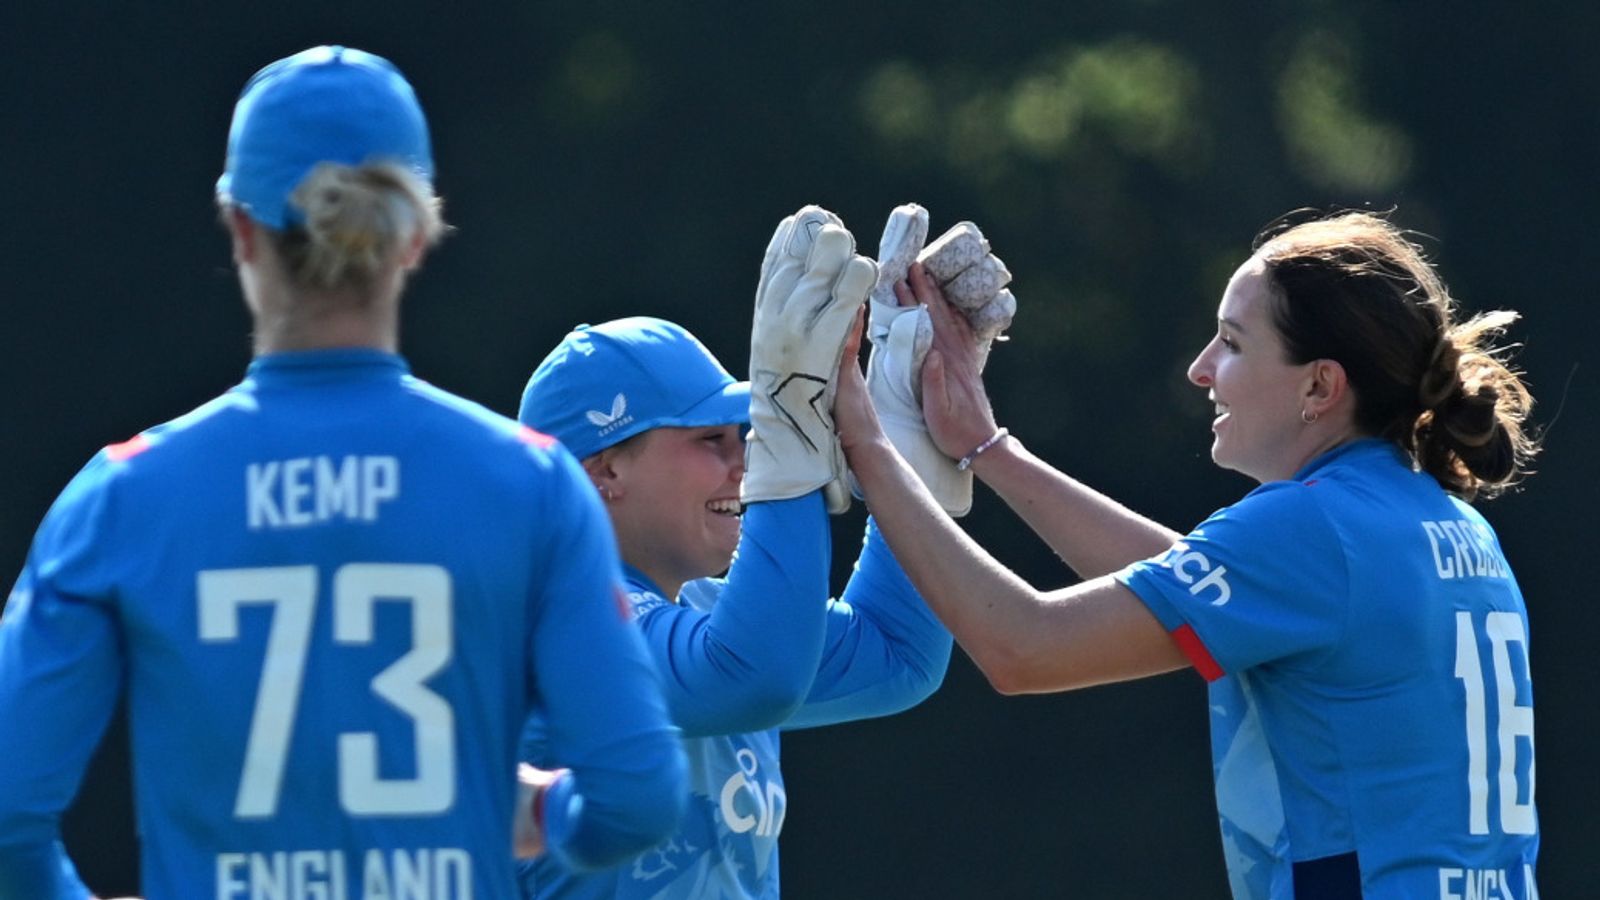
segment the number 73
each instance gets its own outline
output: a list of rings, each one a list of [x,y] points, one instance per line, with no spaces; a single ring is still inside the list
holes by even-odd
[[[436,565],[348,563],[335,570],[333,581],[333,638],[336,645],[362,645],[374,642],[374,610],[379,599],[407,603],[411,611],[411,648],[371,680],[370,689],[412,720],[415,739],[416,776],[390,780],[378,776],[378,736],[373,732],[341,733],[337,745],[339,798],[343,810],[354,815],[416,815],[442,812],[453,805],[455,793],[455,726],[452,706],[423,683],[449,663],[453,651],[450,573]],[[234,811],[236,818],[269,818],[276,813],[311,638],[319,577],[314,565],[200,571],[197,577],[199,636],[205,642],[230,642],[239,640],[239,608],[249,605],[268,605],[272,614]]]

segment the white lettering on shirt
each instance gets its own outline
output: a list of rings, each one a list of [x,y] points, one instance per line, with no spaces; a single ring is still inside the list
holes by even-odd
[[[1476,577],[1509,578],[1509,567],[1495,545],[1491,533],[1485,525],[1464,520],[1422,521],[1421,525],[1429,542],[1438,577],[1446,580]]]
[[[1188,591],[1196,597],[1209,588],[1215,588],[1217,595],[1209,603],[1217,607],[1225,605],[1231,598],[1231,588],[1225,578],[1227,568],[1220,565],[1215,567],[1205,555],[1189,548],[1187,544],[1179,542],[1171,550],[1165,564],[1169,566],[1178,580],[1190,586]],[[1196,573],[1190,571],[1191,566],[1206,574],[1197,580]]]
[[[302,850],[269,852],[223,853],[216,855],[215,900],[350,900],[346,854],[341,850]],[[367,850],[363,857],[358,900],[466,900],[473,896],[471,857],[461,848],[397,848]]]
[[[1526,894],[1519,896],[1513,892],[1505,869],[1479,869],[1444,867],[1438,870],[1439,900],[1538,900],[1538,892],[1533,879],[1532,866],[1524,866],[1524,881]]]
[[[726,781],[720,795],[720,806],[723,818],[733,833],[744,833],[753,830],[760,836],[775,836],[779,834],[786,814],[786,793],[779,784],[758,778],[759,764],[754,753],[747,749],[739,749],[736,755],[741,770]],[[740,813],[738,801],[741,795],[747,796],[754,813]]]
[[[247,525],[251,530],[297,528],[336,520],[373,522],[377,520],[381,505],[399,497],[400,476],[398,460],[390,456],[347,456],[336,459],[327,456],[307,457],[248,464],[246,472]]]

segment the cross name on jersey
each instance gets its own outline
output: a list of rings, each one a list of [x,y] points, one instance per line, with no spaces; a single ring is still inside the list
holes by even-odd
[[[381,505],[399,497],[400,475],[398,460],[390,456],[360,456],[348,455],[336,460],[328,456],[306,457],[249,464],[246,469],[248,526],[252,530],[304,527],[340,518],[348,521],[376,522]]]
[[[1441,580],[1474,577],[1509,578],[1509,566],[1494,545],[1489,530],[1468,520],[1424,521],[1421,524],[1430,542],[1438,576]]]
[[[353,895],[348,890],[349,865],[342,850],[315,850],[239,853],[220,853],[215,858],[215,900],[256,900],[261,897],[276,900],[466,900],[473,896],[471,857],[463,848],[416,848],[412,849],[367,849],[362,862],[359,892]]]

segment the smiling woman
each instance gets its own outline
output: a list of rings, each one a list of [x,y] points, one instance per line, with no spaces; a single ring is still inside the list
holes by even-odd
[[[1297,365],[1290,362],[1272,323],[1274,301],[1263,263],[1253,256],[1231,278],[1218,311],[1218,333],[1189,367],[1190,381],[1207,389],[1217,411],[1213,459],[1220,466],[1239,471],[1262,483],[1290,476],[1304,460],[1348,438],[1347,428],[1333,429],[1328,425],[1312,430],[1319,412],[1305,409],[1313,389],[1320,397],[1342,388],[1338,373],[1324,361]]]
[[[585,467],[607,505],[621,544],[629,548],[629,563],[652,578],[671,597],[685,582],[726,570],[740,538],[739,486],[744,472],[744,445],[738,424],[713,424],[694,427],[658,426],[587,458]]]
[[[777,844],[787,805],[779,757],[779,731],[895,713],[920,701],[939,686],[952,641],[920,599],[870,521],[856,569],[839,601],[828,597],[829,531],[822,489],[800,489],[787,498],[740,503],[747,472],[744,433],[752,419],[751,384],[734,380],[702,344],[678,324],[639,316],[575,329],[540,363],[527,384],[519,419],[554,436],[579,456],[614,525],[623,559],[629,606],[664,679],[668,705],[691,759],[690,806],[678,832],[630,867],[585,873],[548,858],[524,867],[523,886],[528,897],[774,897],[778,891]],[[536,716],[526,731],[523,756],[537,765],[552,765],[549,723]],[[751,467],[774,467],[768,454],[751,452]]]
[[[1230,279],[1219,307],[1217,330],[1188,373],[1216,404],[1214,461],[1262,482],[1256,490],[1181,536],[1053,469],[996,426],[980,377],[973,336],[924,274],[913,267],[907,298],[930,305],[936,332],[923,387],[926,422],[942,453],[970,458],[974,470],[1087,581],[1062,591],[1039,592],[1001,566],[951,523],[894,454],[861,396],[860,378],[844,380],[837,415],[850,464],[887,539],[925,597],[995,686],[1006,693],[1058,691],[1192,667],[1209,681],[1217,807],[1233,895],[1241,899],[1473,896],[1537,897],[1534,869],[1539,847],[1526,605],[1492,527],[1467,501],[1492,494],[1519,478],[1536,448],[1523,426],[1532,398],[1490,339],[1516,316],[1503,311],[1456,323],[1451,297],[1418,248],[1388,221],[1354,213],[1296,225],[1266,239]]]
[[[1447,490],[1466,497],[1493,496],[1521,478],[1538,447],[1523,427],[1534,400],[1518,374],[1505,363],[1507,348],[1494,347],[1493,340],[1520,317],[1515,312],[1499,309],[1456,323],[1454,301],[1420,249],[1392,224],[1369,214],[1352,213],[1290,227],[1261,244],[1252,258],[1260,261],[1271,296],[1271,325],[1282,341],[1284,357],[1293,364],[1334,363],[1328,374],[1340,377],[1354,394],[1352,432],[1391,440]],[[1329,403],[1307,403],[1302,416],[1313,421]]]

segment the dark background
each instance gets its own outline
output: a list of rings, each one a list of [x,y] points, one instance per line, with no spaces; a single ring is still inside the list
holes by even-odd
[[[418,375],[510,415],[529,370],[572,324],[646,312],[680,321],[741,372],[758,258],[777,219],[808,201],[839,211],[870,253],[890,207],[914,199],[931,209],[935,234],[962,218],[977,221],[1014,272],[1022,311],[989,370],[997,416],[1042,457],[1182,531],[1250,486],[1208,462],[1210,405],[1181,375],[1208,335],[1222,285],[1261,227],[1294,207],[1394,209],[1397,222],[1419,231],[1466,309],[1517,308],[1527,316],[1514,332],[1547,438],[1539,473],[1518,493],[1487,505],[1531,607],[1545,898],[1591,896],[1596,878],[1595,676],[1594,481],[1585,472],[1596,436],[1595,265],[1600,93],[1594,50],[1600,7],[1576,3],[1207,2],[768,4],[653,3],[45,3],[0,4],[0,388],[0,569],[19,570],[35,523],[94,450],[187,410],[236,382],[249,358],[249,329],[211,202],[233,99],[256,67],[315,43],[345,43],[389,56],[410,76],[430,114],[446,215],[458,228],[415,281],[405,308],[404,347]],[[1212,808],[1204,685],[1193,673],[1051,697],[999,698],[958,653],[943,691],[903,716],[789,736],[783,878],[788,897],[1224,897],[1226,890]],[[115,729],[67,823],[68,843],[91,886],[106,894],[136,890],[123,735]],[[1036,586],[1058,587],[1073,577],[982,488],[968,529]],[[861,530],[860,505],[837,524],[841,579]]]

